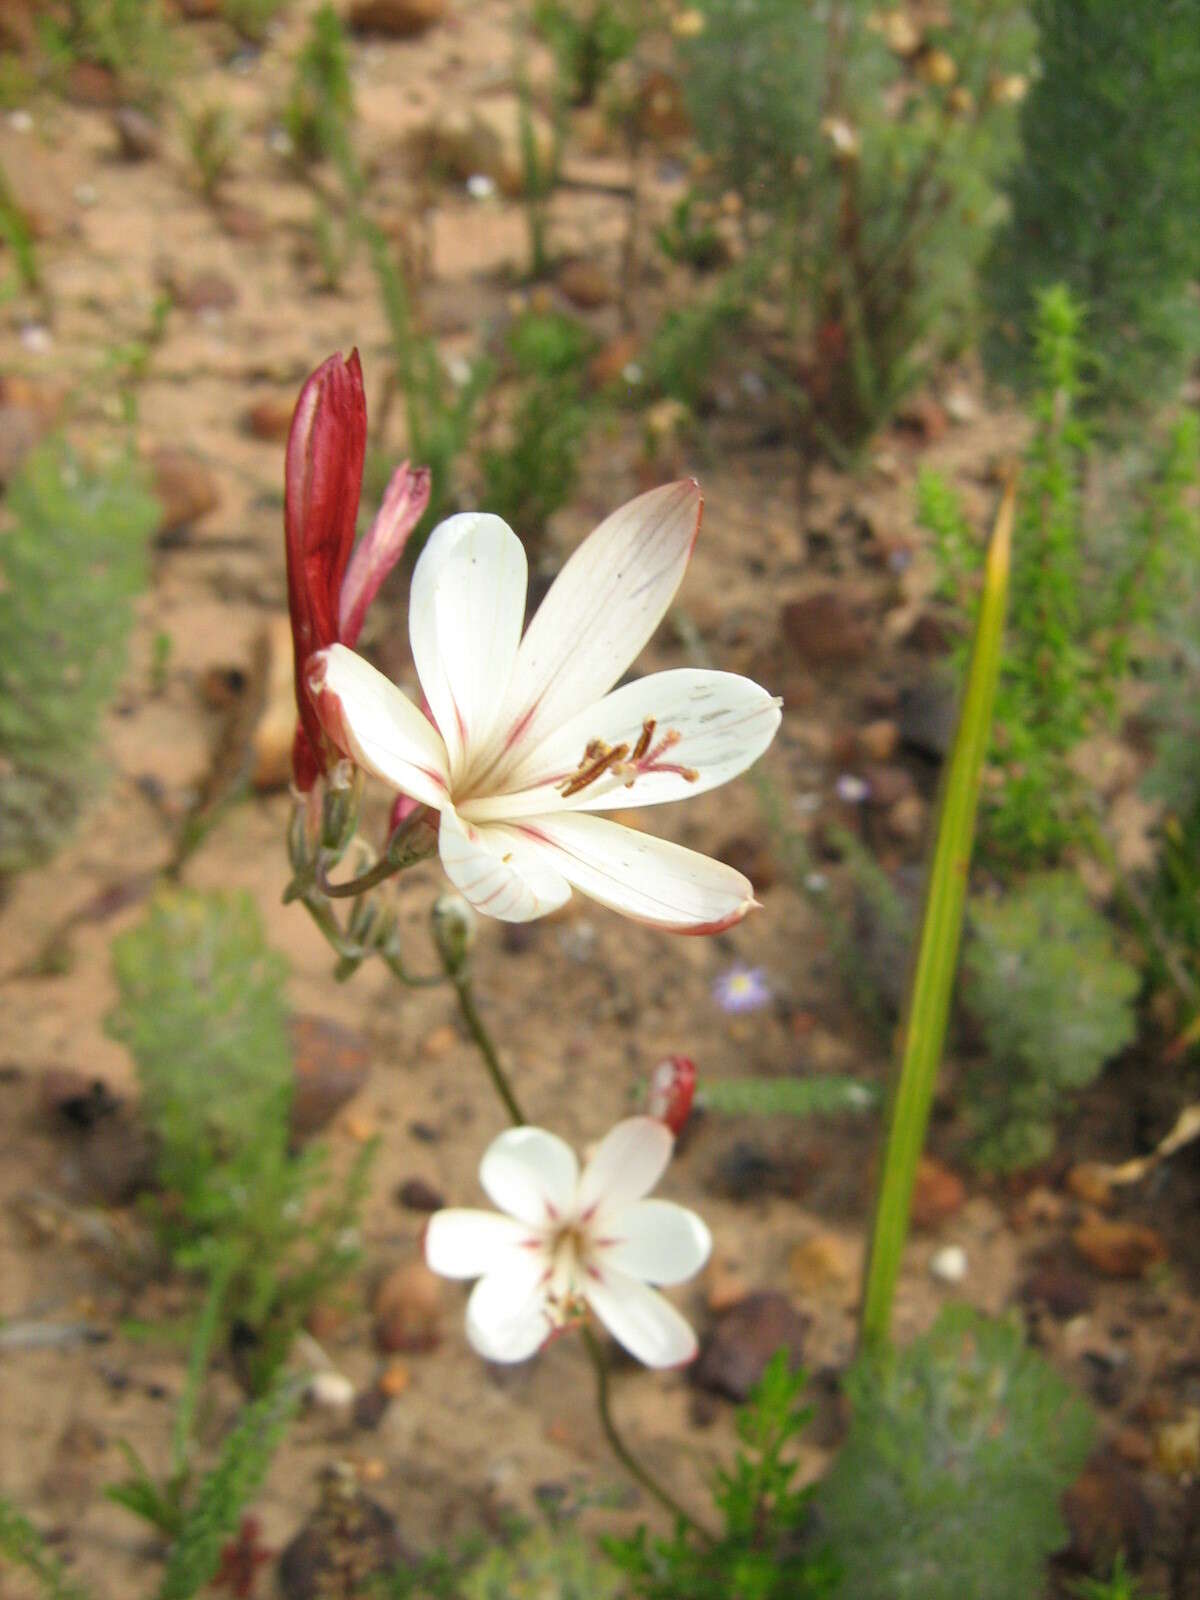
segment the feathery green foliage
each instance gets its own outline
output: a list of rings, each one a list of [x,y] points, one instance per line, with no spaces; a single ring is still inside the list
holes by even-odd
[[[352,1241],[374,1146],[365,1146],[341,1185],[324,1185],[324,1160],[319,1148],[291,1154],[289,1124],[293,1078],[282,991],[285,964],[265,943],[260,919],[249,897],[173,892],[160,894],[143,923],[114,941],[114,956],[120,999],[107,1024],[135,1057],[145,1112],[157,1140],[159,1177],[168,1197],[160,1211],[163,1231],[179,1265],[226,1281],[221,1326],[236,1316],[254,1346],[249,1363],[258,1385],[270,1377],[311,1305],[342,1278],[358,1257]]]
[[[1046,1157],[1054,1147],[1055,1119],[1067,1094],[1091,1085],[1105,1064],[1130,1042],[1136,1033],[1135,1001],[1141,982],[1138,971],[1118,956],[1109,924],[1090,904],[1080,883],[1066,872],[1034,876],[1000,900],[975,899],[970,910],[971,935],[964,959],[964,1001],[982,1028],[989,1060],[965,1079],[966,1108],[977,1135],[976,1158],[980,1165],[1004,1170],[1026,1166]]]
[[[244,1510],[261,1485],[275,1453],[300,1404],[300,1386],[293,1381],[281,1381],[245,1407],[222,1444],[217,1462],[199,1485],[184,1514],[155,1600],[189,1600],[210,1581],[217,1569],[223,1544],[235,1533]]]
[[[65,444],[51,441],[30,455],[10,484],[6,503],[13,524],[0,541],[0,875],[46,860],[72,826],[100,778],[94,752],[101,715],[114,696],[124,668],[133,598],[144,582],[147,547],[160,513],[132,461],[123,455],[102,466],[87,464]]]
[[[0,1561],[25,1570],[35,1579],[46,1600],[89,1600],[88,1591],[68,1577],[61,1564],[47,1547],[44,1539],[33,1524],[6,1495],[0,1493]]]
[[[1067,1539],[1058,1500],[1086,1460],[1093,1430],[1089,1412],[1041,1357],[1025,1348],[1018,1323],[990,1321],[965,1306],[945,1309],[933,1329],[903,1352],[887,1350],[860,1355],[845,1384],[853,1409],[849,1436],[815,1497],[822,1526],[843,1568],[836,1595],[856,1600],[1025,1600],[1043,1591],[1045,1559]]]
[[[1115,413],[1140,412],[1172,393],[1200,345],[1200,316],[1191,291],[1200,270],[1200,149],[1195,136],[1195,107],[1200,97],[1200,0],[1135,0],[1115,6],[1106,0],[1034,0],[1040,72],[1021,111],[1023,157],[1010,178],[1011,220],[998,242],[989,273],[1000,324],[993,351],[1002,365],[1037,379],[1037,359],[1027,334],[1038,293],[1053,283],[1065,282],[1085,309],[1098,358],[1089,400]]]
[[[462,1577],[455,1590],[456,1600],[587,1600],[617,1600],[625,1593],[619,1570],[572,1527],[560,1524],[549,1526],[538,1524],[510,1547],[495,1546]]]
[[[577,105],[591,105],[612,69],[634,50],[645,22],[645,0],[533,0],[532,23],[551,48],[566,99]]]
[[[43,7],[38,20],[39,38],[53,75],[64,75],[76,61],[86,61],[110,70],[120,82],[123,96],[149,106],[161,102],[172,75],[179,71],[182,53],[181,43],[168,25],[161,0],[66,0],[63,6]]]
[[[786,1350],[774,1355],[749,1402],[737,1415],[739,1446],[732,1469],[718,1471],[713,1496],[721,1521],[721,1531],[712,1542],[700,1540],[681,1523],[670,1538],[651,1537],[643,1524],[631,1538],[606,1540],[606,1549],[629,1579],[631,1595],[639,1600],[817,1600],[832,1593],[836,1568],[827,1555],[806,1545],[812,1489],[796,1487],[798,1463],[791,1448],[811,1416],[799,1401],[807,1380],[803,1373],[792,1373]]]
[[[291,86],[282,119],[297,158],[306,163],[340,155],[355,113],[348,47],[341,18],[334,5],[326,3],[313,14],[307,38],[296,60]]]

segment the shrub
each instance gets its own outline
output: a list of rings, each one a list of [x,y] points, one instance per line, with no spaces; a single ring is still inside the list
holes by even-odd
[[[1010,177],[1011,220],[998,241],[988,272],[1001,325],[992,351],[1003,368],[1037,377],[1036,353],[1027,334],[1039,290],[1064,281],[1084,307],[1099,358],[1090,399],[1114,410],[1143,409],[1174,390],[1200,344],[1200,314],[1189,291],[1200,270],[1200,150],[1195,137],[1194,108],[1200,96],[1200,0],[1140,0],[1115,7],[1106,0],[1036,0],[1033,9],[1039,28],[1040,74],[1022,109],[1023,158]]]
[[[9,486],[7,504],[13,523],[0,542],[0,876],[46,860],[72,827],[99,778],[96,750],[99,721],[114,695],[124,669],[133,598],[144,582],[147,545],[159,519],[159,509],[130,458],[122,455],[104,465],[88,465],[64,443],[45,444],[27,460]]]
[[[1063,872],[1030,878],[1020,889],[998,900],[975,899],[971,909],[971,936],[965,954],[964,1001],[982,1029],[989,1061],[967,1079],[967,1107],[976,1135],[979,1164],[1004,1170],[1031,1164],[1052,1152],[1055,1119],[1067,1094],[1091,1085],[1105,1064],[1129,1043],[1137,1030],[1133,1004],[1140,987],[1139,973],[1117,955],[1110,926],[1091,905],[1077,880]]]
[[[835,1595],[861,1600],[1021,1600],[1044,1591],[1044,1561],[1067,1539],[1058,1498],[1084,1464],[1093,1430],[1089,1413],[1041,1357],[1026,1349],[1016,1323],[990,1321],[966,1307],[948,1307],[928,1334],[903,1351],[860,1357],[846,1380],[853,1413],[848,1439],[818,1491],[815,1504],[843,1573]]]

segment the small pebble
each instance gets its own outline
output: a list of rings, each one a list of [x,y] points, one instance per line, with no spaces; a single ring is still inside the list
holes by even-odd
[[[496,188],[494,180],[486,174],[478,173],[470,175],[466,181],[466,189],[471,198],[482,201],[492,198],[495,194]]]
[[[930,1274],[940,1281],[949,1284],[958,1284],[965,1278],[968,1266],[967,1254],[960,1245],[948,1245],[935,1252],[929,1263]]]
[[[339,1411],[349,1409],[355,1401],[355,1390],[351,1380],[333,1369],[312,1374],[305,1389],[306,1396],[312,1404],[322,1409]]]

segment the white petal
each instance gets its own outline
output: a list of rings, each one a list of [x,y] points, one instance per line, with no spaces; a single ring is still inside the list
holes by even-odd
[[[614,1269],[632,1277],[661,1285],[677,1284],[694,1276],[708,1259],[712,1244],[711,1234],[702,1219],[695,1212],[669,1201],[649,1199],[634,1203],[607,1222],[603,1229],[605,1241],[597,1240],[596,1247],[603,1248],[602,1268]]]
[[[634,1117],[618,1123],[597,1146],[585,1168],[578,1188],[577,1213],[583,1219],[594,1207],[604,1215],[612,1215],[640,1200],[654,1188],[670,1160],[675,1140],[663,1122],[649,1117]]]
[[[693,1329],[677,1310],[655,1290],[624,1274],[613,1272],[590,1277],[584,1289],[588,1302],[616,1340],[637,1359],[649,1367],[664,1368],[678,1366],[694,1359],[698,1346]]]
[[[756,904],[751,883],[731,867],[683,847],[628,828],[615,821],[582,813],[565,813],[558,816],[542,816],[487,830],[527,839],[542,848],[548,864],[583,893],[630,918],[670,931],[692,934],[716,933],[741,920]]]
[[[506,1130],[489,1145],[480,1166],[480,1183],[496,1207],[524,1223],[543,1228],[572,1214],[578,1177],[578,1165],[574,1152],[561,1138],[545,1130],[527,1125]]]
[[[552,1327],[545,1300],[542,1264],[538,1261],[496,1271],[481,1278],[470,1295],[466,1315],[466,1334],[473,1348],[486,1359],[506,1363],[522,1361],[533,1355],[547,1339]]]
[[[501,920],[519,922],[534,919],[555,910],[570,898],[570,885],[546,852],[520,835],[492,826],[479,826],[462,820],[448,804],[443,810],[439,832],[439,854],[447,877],[477,911]]]
[[[414,569],[409,612],[409,631],[414,662],[428,703],[449,751],[451,779],[457,784],[502,707],[517,652],[524,617],[527,564],[522,542],[500,517],[482,513],[464,513],[450,517],[434,530]]]
[[[680,585],[699,526],[702,502],[698,486],[691,479],[645,493],[608,517],[568,560],[549,591],[521,642],[495,738],[514,763],[574,714],[600,698],[612,687],[650,638]]]
[[[754,682],[734,674],[686,668],[655,674],[623,686],[575,716],[518,765],[505,779],[508,793],[465,804],[462,811],[476,821],[556,813],[559,809],[603,811],[665,802],[697,795],[725,783],[749,767],[771,743],[782,717],[778,700]],[[649,747],[653,753],[671,733],[680,737],[656,757],[655,768],[627,781],[605,775],[569,798],[559,793],[563,782],[579,769],[591,740],[601,740],[612,749],[623,743],[632,753],[648,719],[655,723]]]
[[[499,1261],[511,1252],[531,1250],[531,1242],[540,1246],[540,1238],[514,1217],[481,1210],[450,1208],[438,1211],[430,1218],[425,1235],[425,1259],[432,1271],[451,1278],[477,1278],[496,1268]]]
[[[309,665],[309,683],[326,729],[359,765],[416,800],[439,809],[447,803],[448,773],[446,749],[436,729],[402,691],[359,655],[338,643],[315,655]]]

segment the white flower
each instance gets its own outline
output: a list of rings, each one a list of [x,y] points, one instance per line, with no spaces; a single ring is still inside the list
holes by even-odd
[[[627,1350],[647,1366],[666,1368],[690,1361],[698,1350],[692,1327],[650,1284],[676,1285],[697,1273],[712,1249],[709,1231],[698,1215],[670,1201],[645,1199],[666,1168],[675,1141],[666,1125],[652,1118],[636,1117],[617,1124],[600,1143],[581,1173],[574,1153],[562,1139],[529,1125],[510,1129],[494,1140],[481,1160],[480,1182],[501,1213],[462,1209],[439,1210],[429,1221],[425,1243],[426,1261],[434,1271],[452,1278],[479,1278],[467,1306],[466,1331],[470,1343],[486,1360],[516,1363],[533,1355],[554,1331],[582,1318],[588,1306]]]
[[[568,560],[522,638],[527,568],[521,541],[499,517],[478,512],[452,516],[434,531],[413,572],[409,621],[412,654],[431,718],[362,658],[338,643],[314,655],[307,666],[309,687],[327,733],[348,756],[393,787],[440,812],[439,853],[448,878],[477,910],[508,921],[526,921],[553,911],[569,899],[572,887],[637,920],[677,932],[713,932],[737,922],[755,903],[749,881],[727,865],[592,814],[599,810],[642,807],[705,792],[744,771],[768,746],[780,722],[779,702],[755,683],[735,675],[685,667],[611,688],[654,632],[682,580],[699,525],[702,503],[697,484],[687,480],[643,495],[606,519]]]

